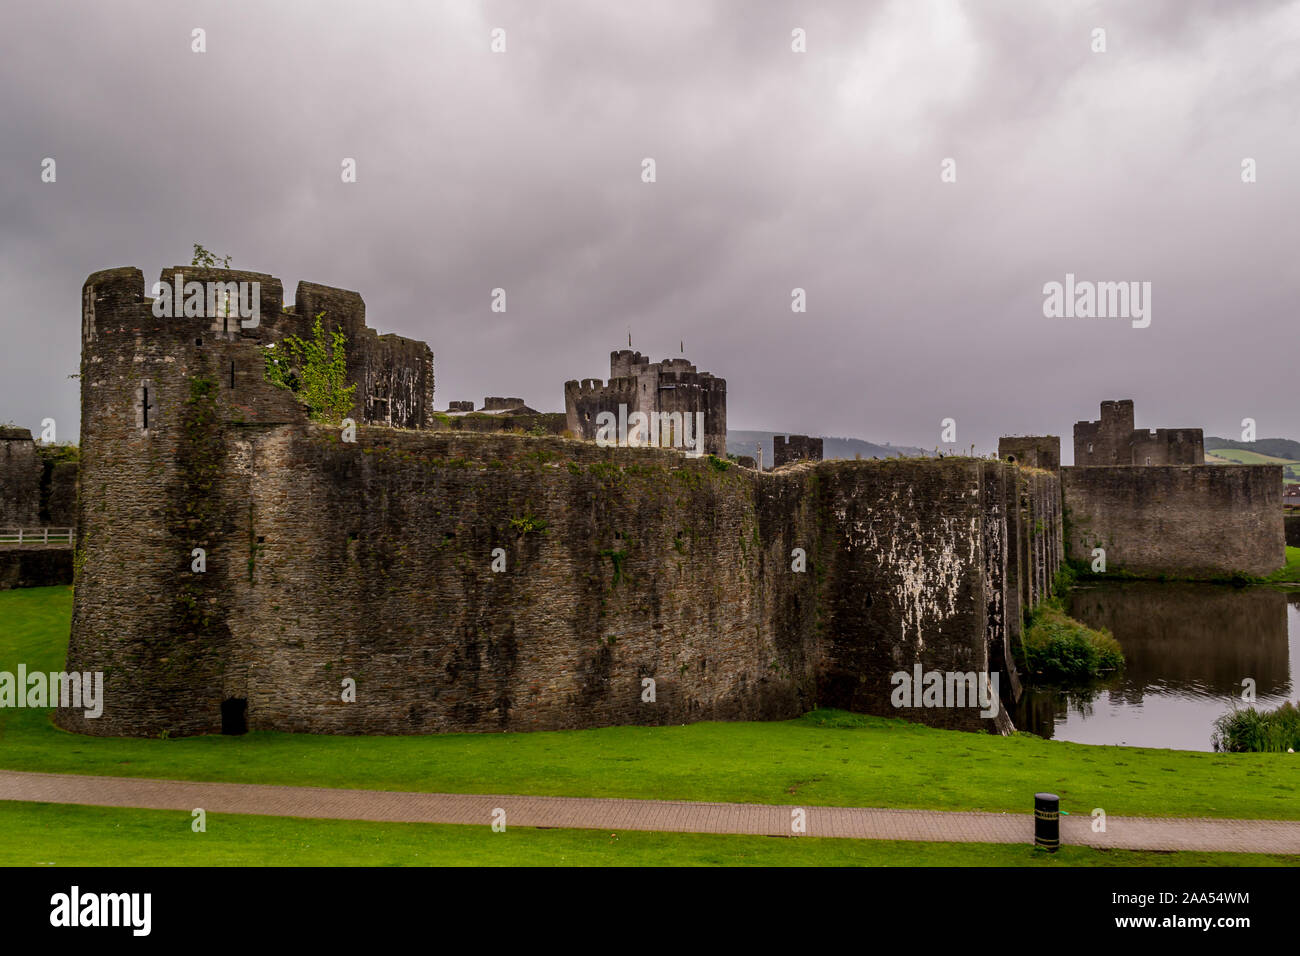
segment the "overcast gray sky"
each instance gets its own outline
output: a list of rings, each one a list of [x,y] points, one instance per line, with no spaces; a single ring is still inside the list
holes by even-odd
[[[608,376],[608,352],[627,343],[657,359],[679,352],[728,381],[730,425],[937,446],[942,418],[956,418],[959,444],[991,451],[999,434],[1062,434],[1106,398],[1135,398],[1139,426],[1193,426],[1237,438],[1243,417],[1256,418],[1260,436],[1300,437],[1295,401],[1300,201],[1300,3],[1152,0],[1135,3],[717,2],[221,3],[60,3],[9,5],[0,37],[0,286],[3,290],[0,417],[34,428],[54,416],[62,438],[76,437],[80,286],[92,270],[134,264],[153,282],[163,266],[187,261],[194,241],[283,280],[289,297],[300,278],[360,291],[373,327],[426,340],[435,352],[436,402],[516,394],[542,410],[562,410],[565,379]],[[1151,321],[1044,318],[1044,283],[1081,279],[1152,282]],[[357,159],[357,183],[341,183],[342,158]],[[807,289],[807,313],[791,313],[792,288]],[[507,313],[489,311],[494,287],[507,289]],[[41,183],[42,158],[57,160],[57,183]],[[191,52],[193,28],[206,29],[207,53]],[[490,52],[492,29],[506,30],[506,53]],[[1242,183],[1242,159],[1256,160],[1257,183]],[[656,160],[657,182],[641,182],[643,158]],[[791,51],[793,29],[806,30],[807,53]],[[941,182],[943,159],[955,159],[957,182]],[[1095,28],[1105,29],[1106,52],[1093,52]]]

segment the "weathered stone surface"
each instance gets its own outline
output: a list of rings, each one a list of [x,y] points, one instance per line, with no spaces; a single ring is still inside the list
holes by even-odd
[[[1060,436],[1004,436],[999,439],[998,455],[999,459],[1051,471],[1060,470]]]
[[[464,415],[436,415],[430,427],[441,430],[487,433],[520,431],[532,434],[544,433],[559,436],[567,430],[566,414],[562,413],[526,413],[508,412],[489,414],[472,412]]]
[[[1091,564],[1093,548],[1105,548],[1107,571],[1129,572],[1137,575],[1221,578],[1239,574],[1265,577],[1285,564],[1281,465],[1172,465],[1164,466],[1067,467],[1060,470],[1068,525],[1067,552],[1070,559]]]
[[[1133,400],[1102,401],[1099,420],[1077,422],[1074,427],[1074,463],[1075,467],[1125,465],[1154,466],[1204,463],[1203,429],[1195,428],[1156,429],[1136,428]]]
[[[39,522],[42,464],[29,429],[7,427],[0,431],[0,528],[35,527]]]
[[[75,508],[78,471],[76,449],[56,445],[46,446],[35,444],[29,429],[7,427],[0,429],[0,528],[31,529],[43,526],[70,527],[75,523]]]
[[[564,386],[568,432],[576,438],[595,439],[600,413],[608,412],[619,418],[620,405],[625,406],[628,416],[634,412],[689,415],[702,414],[704,426],[704,451],[709,454],[726,457],[726,381],[701,370],[684,358],[672,358],[653,363],[640,353],[629,350],[618,350],[611,353],[611,373],[607,384],[598,379],[570,380]],[[668,444],[668,435],[663,433],[661,444]]]
[[[68,547],[7,547],[0,547],[0,590],[71,584],[73,576],[73,550]]]
[[[793,435],[787,436],[773,435],[773,467],[780,467],[798,461],[821,461],[823,457],[823,438],[803,435]]]
[[[105,708],[97,721],[60,711],[60,725],[91,734],[172,735],[220,731],[223,701],[244,701],[248,728],[356,734],[515,730],[790,717],[820,703],[951,726],[1007,730],[1005,711],[986,721],[972,708],[892,708],[890,675],[898,671],[1009,672],[1003,688],[1015,683],[1007,644],[1025,608],[1046,594],[1060,559],[1059,487],[1055,475],[993,461],[955,458],[795,464],[772,475],[662,449],[611,448],[564,438],[361,426],[355,443],[342,441],[338,430],[310,424],[293,396],[264,382],[258,346],[296,326],[290,312],[256,330],[212,329],[200,319],[153,319],[136,269],[91,275],[84,298],[82,476],[77,528],[84,561],[75,592],[69,668],[105,672]],[[356,305],[313,289],[300,290],[300,305],[355,316]],[[344,680],[356,681],[356,702],[343,701]],[[195,548],[202,549],[205,570],[194,571]]]

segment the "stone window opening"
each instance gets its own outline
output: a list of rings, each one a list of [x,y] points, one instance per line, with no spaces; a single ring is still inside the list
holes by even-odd
[[[142,434],[148,435],[158,419],[158,410],[156,402],[156,390],[151,380],[143,379],[136,390],[136,403],[135,414],[137,427]]]
[[[1087,450],[1089,454],[1093,453],[1094,448],[1093,443],[1089,443],[1087,447]]]
[[[229,379],[230,387],[233,391],[235,387],[235,361],[231,359],[229,370]]]
[[[226,735],[242,735],[247,733],[247,699],[230,697],[224,700],[221,705],[221,734]]]

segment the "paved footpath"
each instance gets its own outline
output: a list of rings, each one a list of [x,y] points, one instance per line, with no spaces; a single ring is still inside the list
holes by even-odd
[[[371,821],[491,825],[496,808],[504,809],[508,826],[746,834],[790,837],[795,807],[786,806],[623,799],[449,794],[221,783],[0,771],[0,800],[190,811],[201,807],[207,812]],[[1091,816],[1062,816],[1062,843],[1108,848],[1300,854],[1300,821],[1108,817],[1105,833],[1093,833]],[[806,835],[843,838],[984,843],[1032,843],[1033,813],[1024,814],[804,806]]]

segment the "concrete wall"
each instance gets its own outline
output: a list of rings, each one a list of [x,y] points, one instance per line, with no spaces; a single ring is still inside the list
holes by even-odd
[[[1069,559],[1091,564],[1094,547],[1106,550],[1107,571],[1141,575],[1210,578],[1243,574],[1266,577],[1285,561],[1281,501],[1281,466],[1186,465],[1182,466],[1062,468],[1061,475],[1068,530],[1066,546]]]

